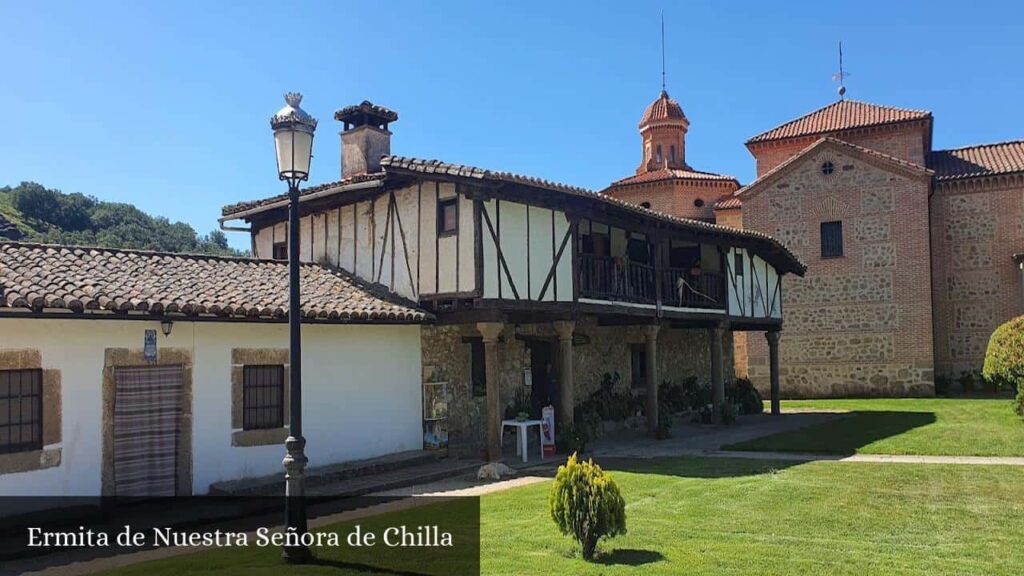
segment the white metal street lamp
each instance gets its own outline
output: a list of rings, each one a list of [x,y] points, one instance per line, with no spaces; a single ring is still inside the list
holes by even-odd
[[[292,536],[302,537],[308,529],[304,495],[304,471],[308,460],[304,453],[305,440],[302,435],[301,368],[301,327],[299,244],[299,183],[308,180],[312,154],[312,143],[317,121],[299,107],[303,96],[298,93],[288,93],[284,96],[287,104],[270,119],[275,142],[279,179],[288,182],[289,192],[288,254],[289,274],[289,356],[290,402],[289,435],[285,442],[286,454],[283,460],[286,482],[285,503],[286,529],[293,532]],[[288,563],[304,563],[310,559],[310,550],[303,545],[285,545],[281,555]]]

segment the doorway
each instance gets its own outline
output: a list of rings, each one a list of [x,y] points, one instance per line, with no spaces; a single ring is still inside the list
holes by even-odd
[[[177,491],[178,463],[181,438],[181,420],[184,383],[184,367],[179,365],[117,367],[114,371],[113,444],[113,467],[114,493],[118,496],[151,497],[174,496]]]
[[[550,341],[537,339],[528,341],[528,346],[530,353],[530,364],[532,382],[531,397],[532,410],[530,417],[539,419],[543,408],[549,405],[557,406],[559,401],[559,392],[556,377],[554,344]]]

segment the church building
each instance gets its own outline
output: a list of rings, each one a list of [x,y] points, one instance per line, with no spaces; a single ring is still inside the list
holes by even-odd
[[[750,138],[745,144],[756,161],[757,179],[741,187],[734,178],[692,169],[685,161],[685,138],[690,124],[680,105],[663,90],[641,119],[642,162],[634,175],[611,184],[603,193],[675,215],[762,232],[779,239],[809,266],[805,277],[791,280],[782,302],[787,316],[780,346],[782,395],[794,397],[933,394],[935,377],[953,379],[980,372],[989,336],[998,325],[1024,312],[1024,140],[937,150],[932,148],[932,113],[843,99]],[[746,373],[763,390],[769,379],[767,341],[737,332],[735,358],[737,374]]]

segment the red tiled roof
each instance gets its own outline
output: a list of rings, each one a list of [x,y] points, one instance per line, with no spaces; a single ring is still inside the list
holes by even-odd
[[[935,170],[937,180],[950,180],[1020,172],[1024,172],[1024,141],[1010,141],[1001,143],[985,144],[947,150],[937,150],[930,153],[927,160],[929,167]]]
[[[677,121],[688,122],[679,103],[675,100],[670,98],[665,90],[662,90],[658,98],[647,107],[639,124],[640,128],[652,123]]]
[[[330,189],[357,183],[378,180],[383,180],[386,175],[382,172],[374,172],[376,173],[357,174],[344,179],[301,189],[300,196],[304,196]],[[258,200],[240,202],[222,207],[222,216],[231,216],[250,209],[262,207],[287,200],[288,194],[282,194]]]
[[[931,112],[883,106],[852,100],[841,100],[772,129],[749,139],[747,144],[805,136],[816,135],[851,129],[883,125],[931,118]]]
[[[609,187],[674,179],[689,180],[710,180],[730,182],[735,182],[738,187],[738,182],[734,177],[689,169],[677,169],[663,168],[658,170],[647,172],[632,176],[613,182]]]
[[[288,267],[286,262],[238,258],[87,247],[13,243],[0,243],[0,308],[42,309],[65,309],[79,313],[90,310],[120,312],[136,311],[157,315],[169,314],[206,315],[224,318],[270,320],[288,317]],[[410,302],[340,271],[315,264],[302,264],[301,269],[303,318],[338,322],[417,323],[430,317]]]
[[[722,209],[727,209],[740,208],[742,205],[742,201],[739,197],[731,196],[730,197],[724,198],[718,201],[713,205],[713,209],[717,210]]]

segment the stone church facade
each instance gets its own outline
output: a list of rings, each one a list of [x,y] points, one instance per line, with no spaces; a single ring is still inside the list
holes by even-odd
[[[682,156],[665,158],[666,143],[680,142],[676,150],[684,150],[689,123],[678,103],[663,92],[645,113],[641,125],[644,160],[634,176],[613,183],[604,193],[678,215],[764,232],[780,239],[808,265],[807,276],[792,280],[783,299],[787,319],[780,345],[782,394],[789,397],[901,395],[932,395],[936,376],[955,379],[963,373],[980,371],[990,334],[1000,324],[1024,311],[1024,140],[946,150],[932,150],[932,113],[843,99],[749,139],[745,144],[757,163],[757,179],[743,187],[730,177],[693,170]],[[738,333],[735,338],[736,373],[747,374],[762,390],[768,383],[768,347],[765,339]]]

